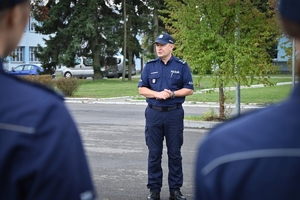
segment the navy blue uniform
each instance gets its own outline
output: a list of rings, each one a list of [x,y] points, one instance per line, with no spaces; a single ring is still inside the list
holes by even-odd
[[[300,200],[300,92],[300,85],[297,86],[291,96],[285,101],[279,104],[239,117],[212,130],[200,146],[197,158],[196,175],[196,200],[263,200]]]
[[[160,192],[162,185],[162,178],[163,174],[161,166],[161,162],[164,136],[166,139],[167,151],[169,160],[168,164],[169,170],[168,181],[170,190],[181,188],[183,181],[182,166],[181,147],[183,143],[183,127],[184,111],[182,107],[185,97],[178,97],[174,98],[169,98],[165,100],[158,100],[154,98],[146,98],[148,105],[145,111],[146,124],[145,133],[145,137],[149,152],[148,161],[148,181],[147,188]],[[173,56],[166,65],[162,61],[160,58],[155,59],[148,62],[143,69],[138,87],[145,87],[158,92],[168,89],[174,91],[184,88],[193,90],[193,83],[191,73],[187,63]]]
[[[28,83],[4,73],[1,61],[0,62],[0,152],[0,199],[7,199],[11,200],[18,199],[47,199],[51,200],[56,199],[94,199],[95,194],[87,162],[79,133],[72,119],[63,102],[63,98],[52,91],[45,88]]]

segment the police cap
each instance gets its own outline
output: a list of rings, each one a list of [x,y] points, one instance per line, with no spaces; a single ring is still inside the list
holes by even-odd
[[[25,1],[29,1],[27,0],[0,0],[0,11],[5,9],[8,8],[15,6],[17,4],[21,3]]]
[[[300,24],[300,1],[298,0],[280,0],[279,5],[279,11],[282,17],[289,20],[293,21]]]
[[[155,41],[154,43],[159,43],[164,45],[168,43],[174,44],[175,42],[175,41],[169,34],[165,33],[160,35],[159,35]]]

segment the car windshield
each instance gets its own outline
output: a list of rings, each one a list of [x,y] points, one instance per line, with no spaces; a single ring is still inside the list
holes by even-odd
[[[93,59],[88,58],[84,58],[86,59],[83,59],[83,62],[85,66],[92,66],[93,64]]]

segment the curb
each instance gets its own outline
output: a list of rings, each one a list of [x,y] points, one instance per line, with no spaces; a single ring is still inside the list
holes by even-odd
[[[101,99],[93,98],[65,98],[65,102],[70,103],[79,103],[98,104],[125,104],[130,105],[128,104],[137,105],[147,105],[147,102],[143,100],[132,100],[131,97],[120,97],[116,98],[105,98]],[[218,108],[219,104],[215,102],[192,102],[186,101],[183,103],[183,107],[205,107]],[[251,104],[240,104],[241,108],[252,108],[250,109],[257,108],[262,108],[266,106],[264,105],[260,105],[253,103]],[[234,108],[237,106],[234,104],[226,104],[225,106],[228,108]]]
[[[220,124],[224,122],[218,122],[202,121],[198,121],[184,120],[184,127],[189,128],[206,129],[211,129]]]
[[[145,101],[139,100],[131,100],[130,97],[121,97],[119,98],[107,98],[103,99],[89,98],[65,98],[65,102],[67,103],[92,104],[117,104],[121,105],[125,104],[130,105],[128,104],[137,105],[145,105],[146,107],[147,103]],[[224,122],[203,121],[184,120],[184,126],[185,128],[206,129],[211,129],[216,126]],[[205,103],[205,102],[194,103],[188,102],[183,103],[184,108],[185,106],[190,107],[218,107],[218,104],[213,102],[209,102]],[[251,105],[247,105],[247,107],[252,108],[260,108],[259,106]],[[235,106],[233,105],[226,105],[229,107]]]

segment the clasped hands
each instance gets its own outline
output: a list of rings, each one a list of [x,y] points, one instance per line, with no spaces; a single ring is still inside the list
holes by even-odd
[[[158,92],[156,93],[155,98],[158,100],[165,100],[171,97],[172,95],[172,91],[167,89],[162,90],[164,91]]]

